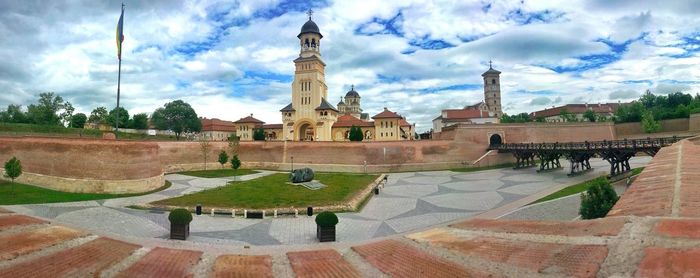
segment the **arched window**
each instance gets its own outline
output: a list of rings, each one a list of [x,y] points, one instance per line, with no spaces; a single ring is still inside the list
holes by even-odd
[[[315,39],[312,39],[311,43],[311,47],[314,48],[316,47],[316,43]]]
[[[496,84],[496,80],[494,79],[492,79],[492,84]]]
[[[308,47],[309,47],[309,42],[308,37],[305,41],[305,46]]]

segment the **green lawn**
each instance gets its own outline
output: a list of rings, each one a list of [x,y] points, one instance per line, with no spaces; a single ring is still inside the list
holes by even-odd
[[[234,170],[231,168],[225,168],[223,169],[204,170],[194,171],[189,171],[181,172],[177,173],[180,174],[198,177],[207,178],[216,178],[225,177],[240,176],[258,173],[259,172],[254,170],[248,169],[242,169]]]
[[[606,179],[602,176],[595,179],[590,180],[577,184],[567,187],[549,195],[542,198],[530,204],[533,204],[555,199],[580,193],[586,191],[589,187],[593,185],[597,179]],[[641,168],[636,168],[631,170],[632,175],[637,175],[643,171],[644,167],[639,167]]]
[[[200,204],[205,206],[255,209],[277,207],[292,207],[303,208],[309,206],[320,206],[341,204],[349,200],[354,195],[376,179],[380,175],[373,175],[342,173],[316,173],[314,179],[328,186],[318,190],[310,190],[298,185],[288,184],[288,174],[279,173],[248,181],[230,183],[226,186],[169,199],[157,201],[152,204],[158,205],[183,206],[193,206]]]
[[[162,187],[150,192],[134,194],[109,194],[87,193],[74,193],[58,191],[43,188],[19,183],[12,183],[5,181],[0,181],[0,205],[32,204],[45,203],[49,203],[70,202],[117,198],[144,195],[163,190],[171,186],[169,181]]]
[[[501,164],[489,166],[476,167],[464,168],[460,168],[450,169],[450,171],[457,172],[474,172],[479,171],[496,169],[507,168],[511,168],[515,166],[515,163],[503,163],[505,164]]]

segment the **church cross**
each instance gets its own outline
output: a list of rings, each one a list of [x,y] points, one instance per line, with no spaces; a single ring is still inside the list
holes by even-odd
[[[309,15],[309,20],[311,20],[313,14],[313,10],[311,9],[310,8],[307,12],[308,17]]]
[[[489,60],[489,67],[492,68],[492,62],[493,61]]]

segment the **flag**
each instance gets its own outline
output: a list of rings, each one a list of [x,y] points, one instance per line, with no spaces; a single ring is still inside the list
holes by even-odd
[[[121,57],[122,43],[124,39],[123,32],[123,25],[124,7],[122,6],[121,16],[120,16],[117,27],[116,32],[116,37],[117,51],[118,59],[121,60]]]

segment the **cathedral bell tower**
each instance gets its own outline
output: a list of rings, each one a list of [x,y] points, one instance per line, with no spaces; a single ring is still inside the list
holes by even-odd
[[[299,57],[294,60],[295,68],[294,79],[292,83],[292,103],[281,110],[282,114],[285,140],[314,141],[331,141],[331,128],[337,117],[338,111],[327,102],[327,86],[325,82],[325,63],[321,60],[320,42],[323,37],[317,25],[312,19],[313,12],[309,9],[308,20],[302,27],[298,35],[300,51]]]
[[[500,119],[502,115],[501,99],[500,82],[500,76],[501,72],[492,68],[492,63],[493,62],[489,61],[489,70],[488,70],[482,74],[484,81],[484,96],[485,104],[489,112],[493,113],[495,117]]]

